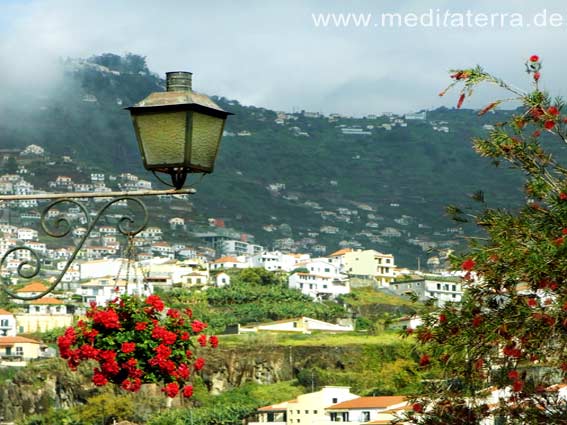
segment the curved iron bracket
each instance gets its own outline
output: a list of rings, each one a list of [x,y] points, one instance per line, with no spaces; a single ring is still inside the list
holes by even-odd
[[[61,281],[100,219],[112,205],[122,201],[131,202],[137,205],[142,211],[142,221],[136,225],[136,218],[130,215],[123,215],[118,221],[117,228],[120,233],[130,238],[136,235],[145,229],[149,220],[147,208],[141,200],[128,196],[122,196],[107,202],[97,213],[92,220],[84,204],[76,200],[69,198],[58,199],[49,204],[41,214],[40,223],[43,230],[48,236],[55,238],[62,238],[68,235],[72,230],[73,226],[69,219],[65,217],[58,218],[51,224],[49,220],[49,211],[63,203],[69,203],[79,208],[86,219],[87,229],[85,233],[81,238],[60,273],[46,290],[34,296],[22,296],[8,289],[9,282],[2,276],[0,289],[12,298],[27,301],[38,299],[43,297],[54,290]],[[17,268],[17,275],[25,279],[31,279],[39,274],[41,270],[41,258],[35,250],[25,246],[10,248],[2,257],[0,261],[0,273],[5,267],[5,263],[12,254],[19,251],[26,251],[32,256],[30,260],[21,260]]]

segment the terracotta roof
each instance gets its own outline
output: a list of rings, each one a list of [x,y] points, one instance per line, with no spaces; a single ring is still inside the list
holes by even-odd
[[[353,250],[350,248],[343,248],[329,255],[329,257],[340,256],[341,256],[347,253],[347,252],[351,252]]]
[[[365,425],[388,425],[392,424],[392,420],[386,419],[380,419],[382,420],[377,420],[369,422],[366,422]]]
[[[222,257],[214,261],[214,263],[221,263],[230,262],[239,263],[239,261],[237,259],[237,258],[230,256],[225,256],[227,257]]]
[[[405,396],[377,396],[373,397],[361,397],[357,398],[333,405],[327,408],[327,410],[342,409],[351,409],[374,408],[386,408],[398,404],[402,403],[407,400]]]
[[[16,291],[17,293],[38,292],[42,292],[47,291],[48,287],[39,282],[33,282]]]
[[[292,399],[294,400],[290,400],[278,403],[273,405],[263,407],[256,409],[259,411],[286,411],[287,405],[289,403],[296,403],[298,399]]]
[[[12,345],[15,343],[31,343],[40,344],[40,342],[32,339],[19,336],[14,336],[16,337],[0,337],[0,346],[3,346]]]
[[[0,315],[9,315],[13,316],[14,315],[10,312],[6,310],[2,309],[0,309]]]
[[[44,297],[39,299],[33,300],[29,303],[31,304],[38,305],[46,305],[50,304],[51,305],[55,304],[59,305],[64,304],[61,300],[51,297]]]

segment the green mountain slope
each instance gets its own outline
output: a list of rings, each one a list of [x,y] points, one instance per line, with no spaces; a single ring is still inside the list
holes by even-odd
[[[255,235],[257,242],[272,248],[276,239],[291,237],[300,250],[310,250],[316,245],[325,245],[327,253],[337,249],[340,241],[396,254],[398,264],[415,267],[418,255],[424,261],[430,254],[415,244],[423,241],[439,248],[455,248],[462,241],[455,224],[444,215],[444,207],[449,203],[467,204],[467,194],[483,189],[491,206],[512,206],[521,198],[519,177],[515,171],[499,170],[473,152],[469,140],[486,132],[481,125],[506,119],[506,112],[498,112],[487,117],[478,117],[474,111],[441,109],[429,111],[425,121],[407,121],[407,127],[396,126],[390,131],[378,127],[390,120],[386,117],[367,119],[339,118],[332,122],[326,117],[308,117],[298,112],[282,124],[276,124],[276,112],[252,106],[244,106],[233,100],[217,98],[219,105],[237,115],[229,118],[226,131],[234,135],[224,137],[215,172],[197,183],[198,194],[192,199],[196,210],[204,217],[224,217],[227,226]],[[116,172],[130,171],[155,181],[142,167],[128,114],[123,108],[162,88],[163,81],[147,69],[144,59],[134,55],[123,57],[107,54],[87,60],[68,60],[61,65],[67,77],[44,92],[26,95],[23,102],[1,105],[0,143],[3,148],[20,147],[35,143],[59,155],[71,155],[94,169]],[[343,135],[340,126],[367,128],[371,135]],[[336,234],[321,233],[321,226],[337,227]],[[267,186],[278,183],[285,184],[279,191],[269,191]],[[387,228],[392,228],[401,235],[383,235]],[[448,133],[434,130],[441,125],[449,127]],[[345,208],[352,212],[342,214],[338,208]],[[243,131],[249,132],[248,137],[235,134]]]

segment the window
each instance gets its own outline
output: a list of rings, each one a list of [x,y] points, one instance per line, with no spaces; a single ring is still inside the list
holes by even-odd
[[[309,414],[309,410],[305,410],[305,414]]]
[[[334,404],[338,403],[338,398],[332,398],[332,403]]]
[[[313,414],[317,415],[318,414],[318,410],[314,410],[313,413]]]
[[[362,414],[361,415],[360,420],[362,422],[366,422],[370,420],[370,411],[364,411],[360,413]]]
[[[329,271],[330,273],[330,268],[325,268],[324,271],[328,273]]]
[[[8,327],[9,325],[8,320],[6,319],[2,319],[0,322],[0,326],[3,327]]]
[[[441,288],[441,284],[438,283],[437,285],[437,289],[440,290]]]
[[[16,347],[15,352],[16,356],[23,356],[23,347]]]
[[[452,289],[453,291],[457,291],[457,289],[456,285],[452,285]]]

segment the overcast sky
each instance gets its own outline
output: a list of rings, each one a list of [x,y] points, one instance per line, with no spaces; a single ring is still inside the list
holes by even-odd
[[[489,70],[523,87],[529,87],[523,63],[533,53],[543,57],[542,83],[554,92],[566,93],[567,1],[194,1],[194,0],[0,0],[0,89],[2,84],[15,87],[40,73],[50,76],[51,65],[56,57],[85,57],[106,52],[122,54],[130,51],[147,57],[150,69],[163,75],[167,70],[189,70],[194,73],[194,89],[210,94],[222,95],[246,103],[287,111],[298,109],[359,115],[389,111],[402,112],[455,104],[456,93],[446,100],[436,95],[448,82],[447,69],[481,64]],[[382,13],[397,13],[404,20],[400,25],[386,26]],[[352,15],[348,26],[334,24],[332,14]],[[471,105],[479,106],[488,100],[485,92]],[[371,17],[357,26],[352,16]],[[329,17],[328,26],[314,20]]]

